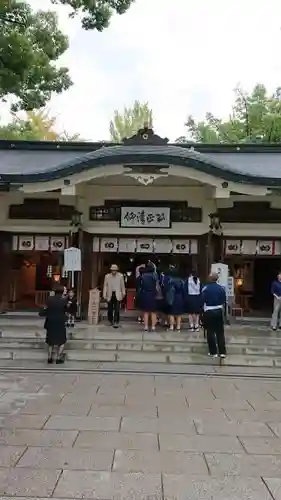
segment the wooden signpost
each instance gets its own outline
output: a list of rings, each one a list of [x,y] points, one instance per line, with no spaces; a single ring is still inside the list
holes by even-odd
[[[96,288],[91,290],[90,290],[89,294],[88,313],[88,323],[91,325],[96,325],[99,323],[100,303],[100,291]]]

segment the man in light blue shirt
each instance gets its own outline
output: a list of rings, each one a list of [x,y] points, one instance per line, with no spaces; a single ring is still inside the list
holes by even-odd
[[[271,322],[271,329],[276,330],[279,322],[279,326],[280,328],[280,324],[281,302],[281,273],[279,272],[276,279],[273,282],[271,288],[271,292],[273,296],[273,310]]]

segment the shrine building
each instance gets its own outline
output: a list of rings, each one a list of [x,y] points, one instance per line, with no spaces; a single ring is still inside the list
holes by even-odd
[[[116,263],[127,278],[128,288],[135,287],[135,267],[151,258],[164,270],[172,263],[177,265],[183,276],[194,269],[204,281],[213,262],[226,262],[235,281],[236,300],[246,312],[264,309],[271,306],[270,283],[281,268],[281,145],[247,144],[173,144],[155,134],[151,129],[144,128],[122,143],[0,141],[0,293],[2,310],[31,310],[43,304],[55,282],[66,283],[63,254],[64,249],[71,245],[78,246],[82,253],[82,272],[76,273],[75,285],[84,310],[88,303],[89,290],[102,285],[103,278],[112,263]]]

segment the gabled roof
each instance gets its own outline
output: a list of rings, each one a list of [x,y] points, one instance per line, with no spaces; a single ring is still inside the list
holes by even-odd
[[[48,181],[64,177],[100,166],[119,164],[128,165],[140,164],[169,165],[176,165],[189,167],[229,181],[268,186],[281,186],[281,145],[243,145],[169,144],[167,139],[163,139],[155,134],[150,129],[144,128],[137,133],[134,137],[124,140],[122,144],[105,143],[67,142],[0,141],[0,183],[5,184],[19,184]]]

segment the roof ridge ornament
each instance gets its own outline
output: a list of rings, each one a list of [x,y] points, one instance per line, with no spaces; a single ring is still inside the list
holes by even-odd
[[[147,123],[146,122],[142,128],[138,130],[138,132],[131,137],[129,138],[123,138],[121,142],[125,145],[165,145],[168,143],[169,139],[167,138],[163,138],[158,135],[154,133],[153,128]]]

